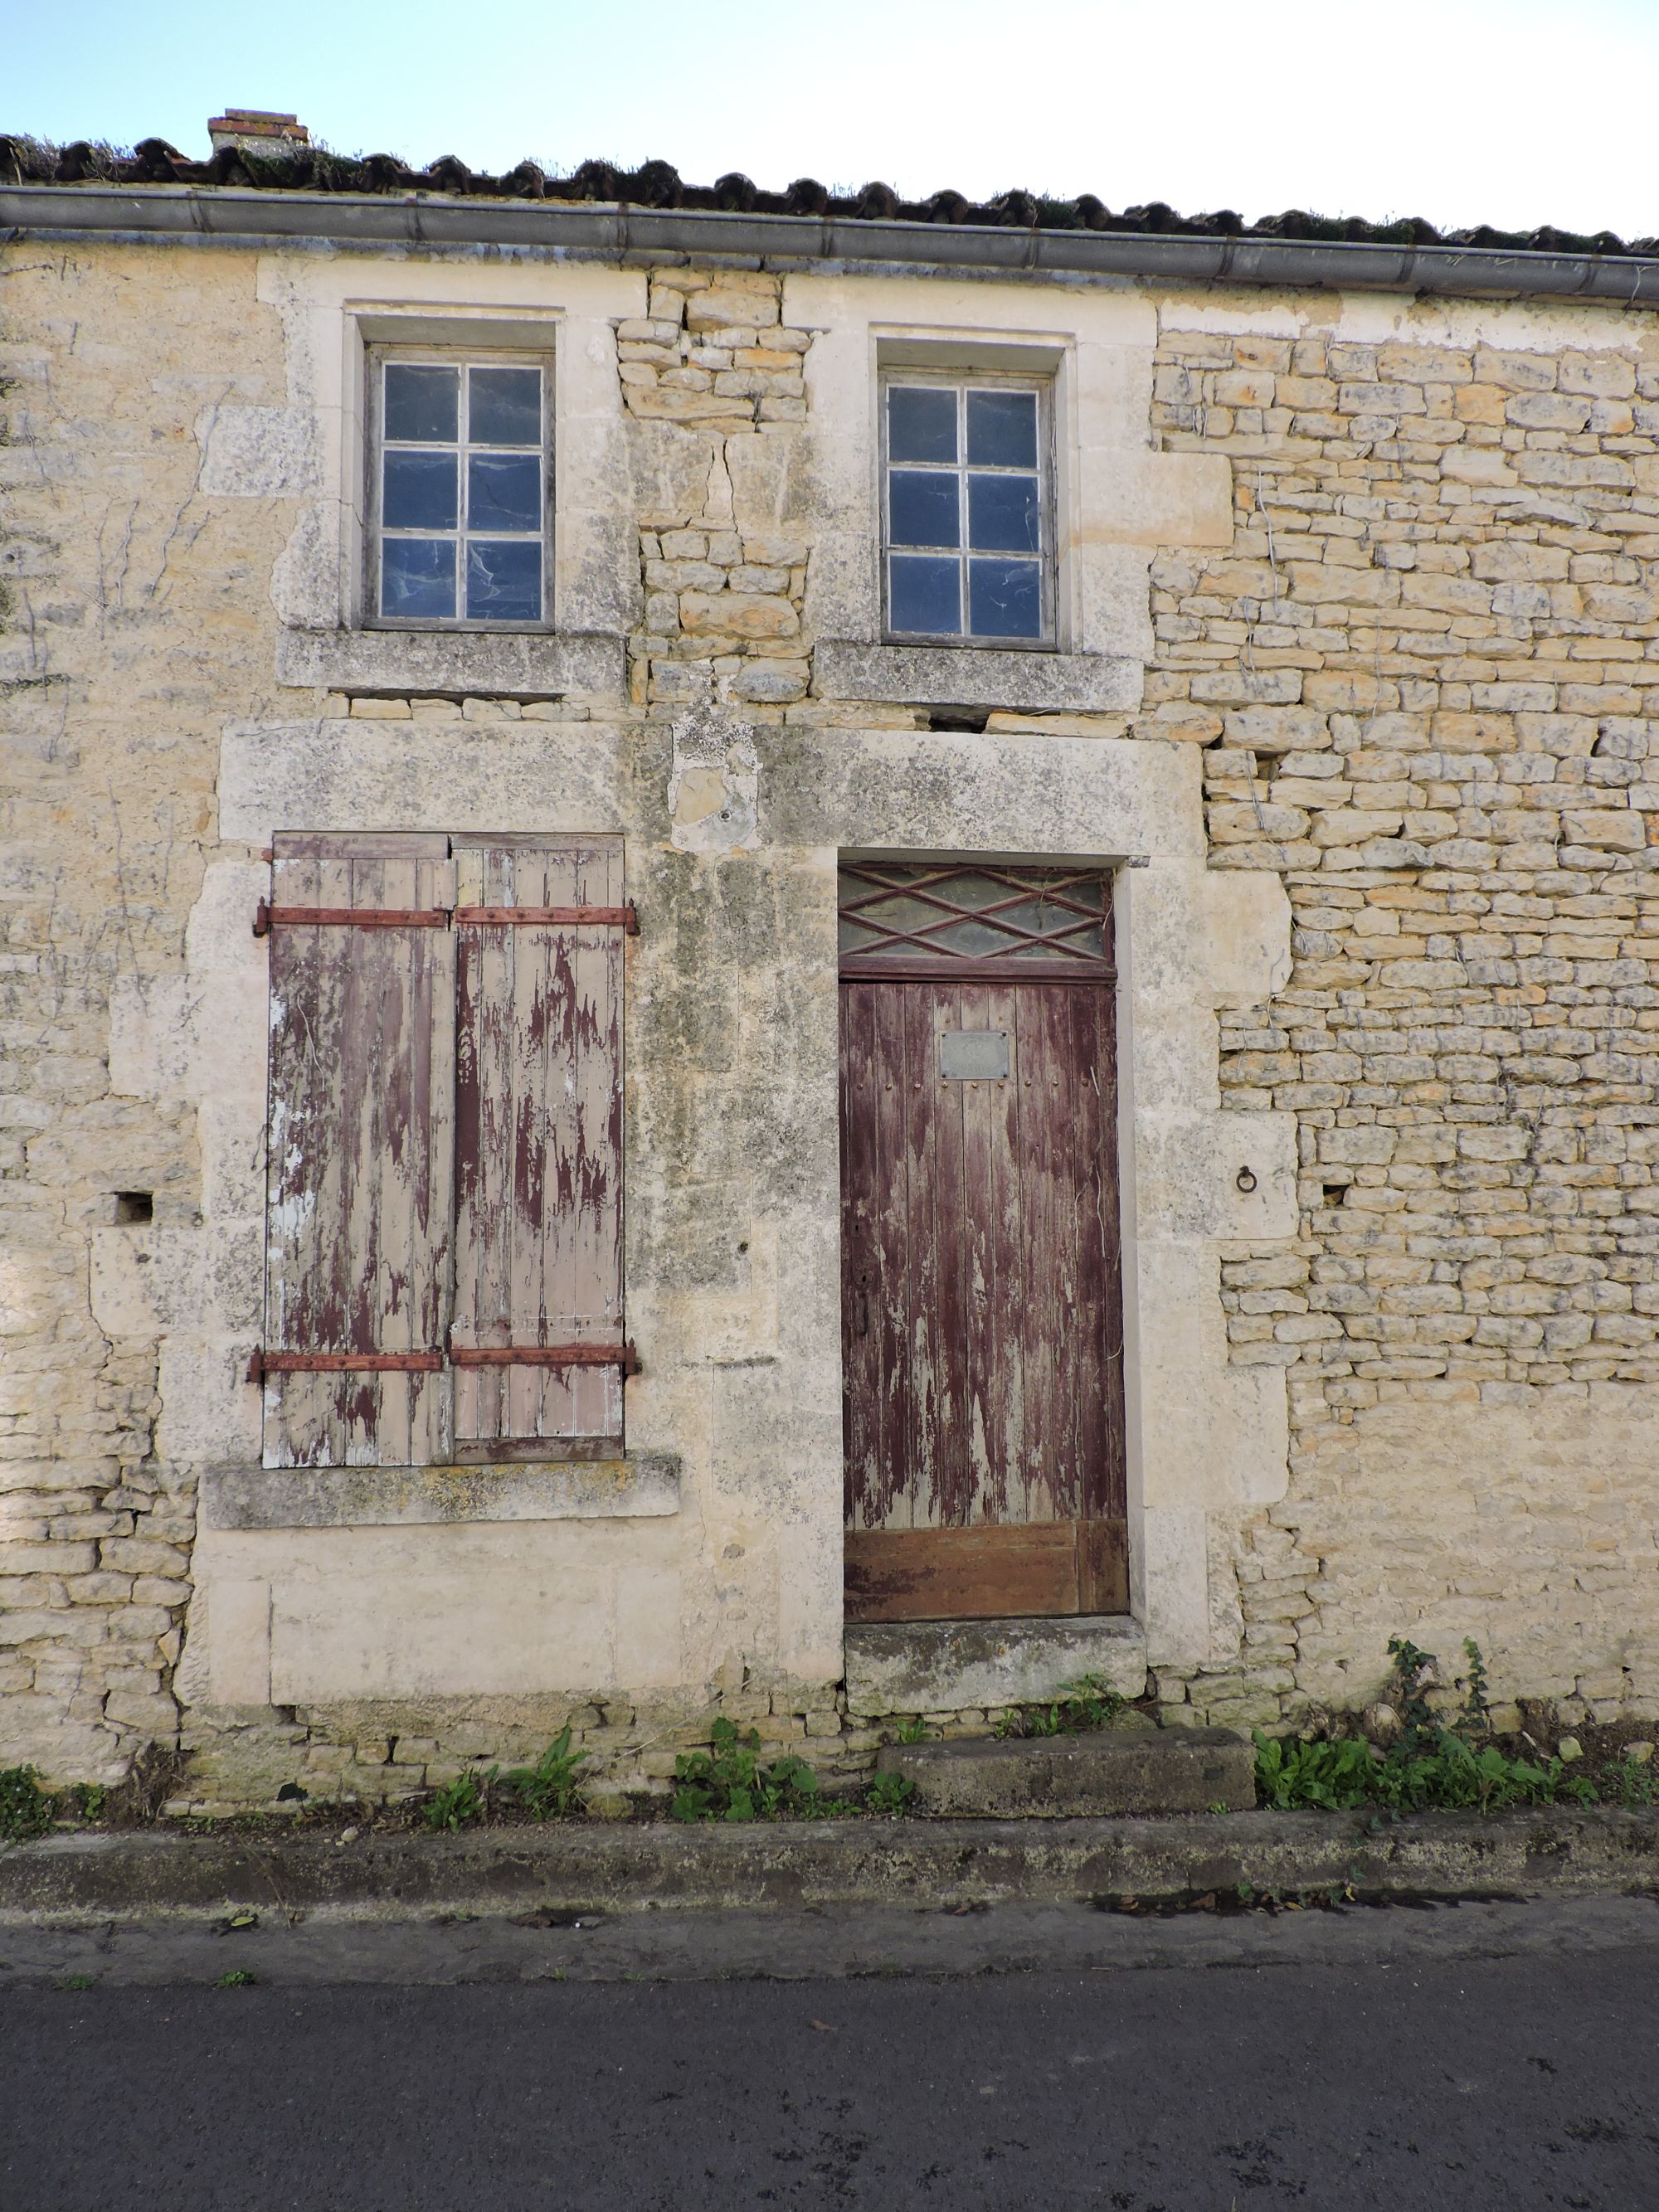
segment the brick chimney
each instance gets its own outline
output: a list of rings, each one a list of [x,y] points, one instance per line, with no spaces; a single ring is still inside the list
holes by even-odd
[[[293,114],[229,107],[222,115],[210,118],[208,126],[214,150],[229,148],[258,155],[276,155],[310,143],[307,129]]]

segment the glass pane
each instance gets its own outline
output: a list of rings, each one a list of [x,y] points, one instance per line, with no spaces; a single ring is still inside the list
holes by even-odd
[[[888,391],[889,459],[894,461],[955,462],[957,453],[957,397],[954,391],[893,386]]]
[[[380,610],[383,617],[404,620],[453,618],[455,613],[455,541],[448,539],[386,538],[382,541]]]
[[[456,441],[458,432],[459,370],[450,368],[388,362],[385,374],[385,436],[392,441],[429,443]]]
[[[536,621],[541,618],[541,546],[539,542],[472,540],[467,546],[466,611],[469,618],[507,621]]]
[[[971,562],[969,586],[971,632],[972,635],[1036,639],[1042,635],[1041,571],[1037,562],[976,559]]]
[[[1041,547],[1038,478],[1035,476],[988,476],[969,475],[969,544],[973,549],[1036,553]]]
[[[471,530],[538,531],[541,525],[541,461],[539,453],[525,457],[471,454],[469,458],[468,526]]]
[[[1049,969],[1075,959],[1101,960],[1104,954],[1102,879],[1095,872],[912,868],[878,864],[871,880],[856,866],[843,871],[841,881],[841,949],[878,959],[992,957],[1036,962]]]
[[[855,914],[842,915],[843,929],[854,928],[878,940],[884,937],[909,938],[927,931],[933,924],[947,923],[951,917],[939,905],[898,891],[887,897],[873,897]],[[843,936],[844,945],[852,942]]]
[[[970,392],[967,396],[968,455],[969,462],[982,465],[1034,469],[1037,465],[1037,395],[1032,392]]]
[[[457,526],[457,460],[454,452],[416,452],[390,450],[384,454],[382,520],[386,528],[453,529]]]
[[[890,471],[890,541],[896,545],[955,547],[960,543],[959,479],[956,473],[895,470]]]
[[[477,444],[540,447],[542,440],[541,375],[540,368],[473,368],[470,372],[470,399],[469,441]]]
[[[959,563],[953,558],[895,555],[890,560],[890,623],[893,631],[924,635],[958,635],[961,621]]]

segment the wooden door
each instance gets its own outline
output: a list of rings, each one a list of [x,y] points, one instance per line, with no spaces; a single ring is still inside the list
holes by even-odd
[[[844,1406],[848,1618],[862,1621],[1107,1613],[1127,1610],[1120,1247],[1109,884],[1103,872],[863,863],[843,870],[841,1033]]]

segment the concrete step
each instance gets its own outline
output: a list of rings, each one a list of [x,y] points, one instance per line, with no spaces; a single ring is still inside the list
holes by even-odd
[[[1251,1744],[1231,1730],[1217,1728],[1119,1728],[1047,1738],[975,1739],[884,1747],[877,1756],[878,1771],[901,1775],[915,1784],[914,1809],[920,1814],[959,1818],[1010,1818],[1199,1813],[1248,1809],[1255,1806],[1255,1755]]]

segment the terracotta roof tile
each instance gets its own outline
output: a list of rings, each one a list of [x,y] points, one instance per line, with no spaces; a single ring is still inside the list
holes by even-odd
[[[813,179],[799,179],[782,191],[763,191],[741,173],[728,173],[707,187],[686,184],[666,161],[651,161],[631,171],[602,161],[586,161],[566,177],[550,176],[528,160],[501,175],[475,173],[452,155],[417,170],[392,155],[343,156],[320,147],[272,142],[270,154],[226,144],[203,162],[187,158],[162,139],[146,138],[128,152],[85,140],[58,147],[24,136],[0,137],[0,185],[105,182],[129,185],[175,185],[376,194],[418,192],[496,198],[629,204],[650,208],[932,222],[1019,228],[1452,246],[1644,258],[1659,254],[1659,238],[1626,241],[1607,230],[1588,236],[1547,225],[1519,233],[1486,225],[1443,231],[1419,216],[1374,223],[1361,218],[1330,218],[1295,209],[1249,223],[1229,210],[1187,216],[1158,201],[1112,210],[1092,195],[1062,200],[1016,190],[979,203],[948,189],[908,201],[885,183],[872,180],[855,194],[835,194]]]

